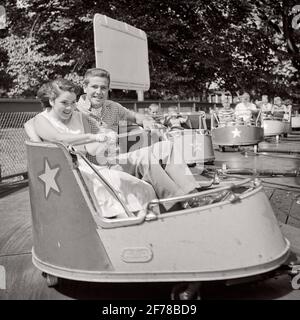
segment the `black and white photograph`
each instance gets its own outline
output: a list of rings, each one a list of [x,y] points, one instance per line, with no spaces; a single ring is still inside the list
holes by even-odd
[[[300,0],[39,0],[0,0],[0,300],[91,300],[99,302],[96,318],[181,316],[186,318],[199,317],[204,301],[269,300],[300,300]]]

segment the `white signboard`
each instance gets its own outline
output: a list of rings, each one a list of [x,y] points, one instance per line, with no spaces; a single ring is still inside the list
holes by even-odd
[[[141,91],[149,90],[150,82],[148,56],[148,45],[146,33],[143,31],[127,24],[110,18],[104,15],[96,14],[94,17],[94,38],[96,61],[96,67],[102,68],[110,72],[111,76],[111,88],[116,89],[121,89]]]

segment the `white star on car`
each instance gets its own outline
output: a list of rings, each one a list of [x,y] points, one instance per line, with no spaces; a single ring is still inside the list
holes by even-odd
[[[232,131],[233,135],[233,138],[240,137],[241,132],[242,131],[238,130],[238,128],[236,128]]]
[[[56,182],[55,178],[60,168],[59,167],[53,168],[51,168],[47,160],[45,160],[45,166],[44,173],[38,176],[40,180],[41,180],[44,182],[45,186],[45,196],[47,200],[47,198],[49,193],[51,189],[52,189],[58,192],[59,194],[60,190]]]

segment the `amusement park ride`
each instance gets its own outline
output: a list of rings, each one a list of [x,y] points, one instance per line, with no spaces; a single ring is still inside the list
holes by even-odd
[[[200,298],[200,283],[210,281],[243,281],[259,275],[269,277],[276,272],[298,274],[300,269],[290,249],[290,243],[282,234],[270,203],[259,179],[238,178],[191,195],[166,199],[153,199],[143,211],[132,212],[121,202],[128,216],[112,219],[104,218],[101,209],[97,208],[78,167],[78,158],[82,158],[92,169],[114,198],[119,199],[114,189],[75,146],[42,142],[34,138],[26,142],[33,229],[33,242],[32,257],[34,265],[44,273],[49,286],[55,286],[61,278],[93,282],[179,282],[183,285],[175,286],[170,296],[174,299],[191,299]],[[97,14],[94,19],[95,46],[97,66],[111,71],[112,85],[121,88],[132,88],[139,91],[149,89],[147,38],[144,32],[128,25]],[[219,128],[216,118],[212,119],[211,133],[206,127],[204,112],[186,114],[199,119],[195,126],[189,130],[166,131],[163,136],[181,146],[187,163],[212,163],[215,159],[212,143],[220,146],[223,151],[225,146],[256,146],[266,136],[278,136],[284,133],[284,123],[276,120],[263,120],[263,127],[258,122],[252,125],[230,125]],[[199,199],[199,207],[159,213],[157,208],[161,203],[182,201],[195,196]],[[130,62],[129,54],[137,53],[135,64],[124,64],[115,55],[119,52]],[[114,51],[114,55],[109,54],[107,47]],[[28,131],[30,121],[25,127]],[[131,48],[129,53],[124,48]]]
[[[287,116],[283,118],[273,117],[265,117],[262,121],[262,126],[264,130],[264,136],[267,137],[274,136],[276,137],[276,141],[280,141],[279,140],[280,135],[287,136],[288,133],[290,133],[292,128],[291,123],[292,119],[291,110],[285,115]]]
[[[300,115],[297,113],[291,117],[291,127],[294,129],[300,129]]]
[[[218,145],[220,151],[225,151],[225,146],[236,147],[239,151],[241,146],[245,146],[254,145],[254,151],[257,152],[258,150],[258,143],[263,140],[264,132],[263,128],[259,125],[260,117],[258,116],[254,124],[244,125],[235,122],[229,123],[224,126],[220,126],[219,120],[217,114],[213,112],[211,119],[212,136],[214,144]]]

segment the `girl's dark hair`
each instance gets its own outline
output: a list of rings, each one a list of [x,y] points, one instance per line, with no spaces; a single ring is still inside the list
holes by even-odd
[[[37,93],[37,97],[40,101],[42,104],[43,108],[51,108],[50,102],[49,101],[51,100],[55,100],[61,93],[66,91],[75,93],[76,95],[79,93],[79,89],[74,83],[69,80],[63,78],[59,78],[44,84],[40,88]]]

